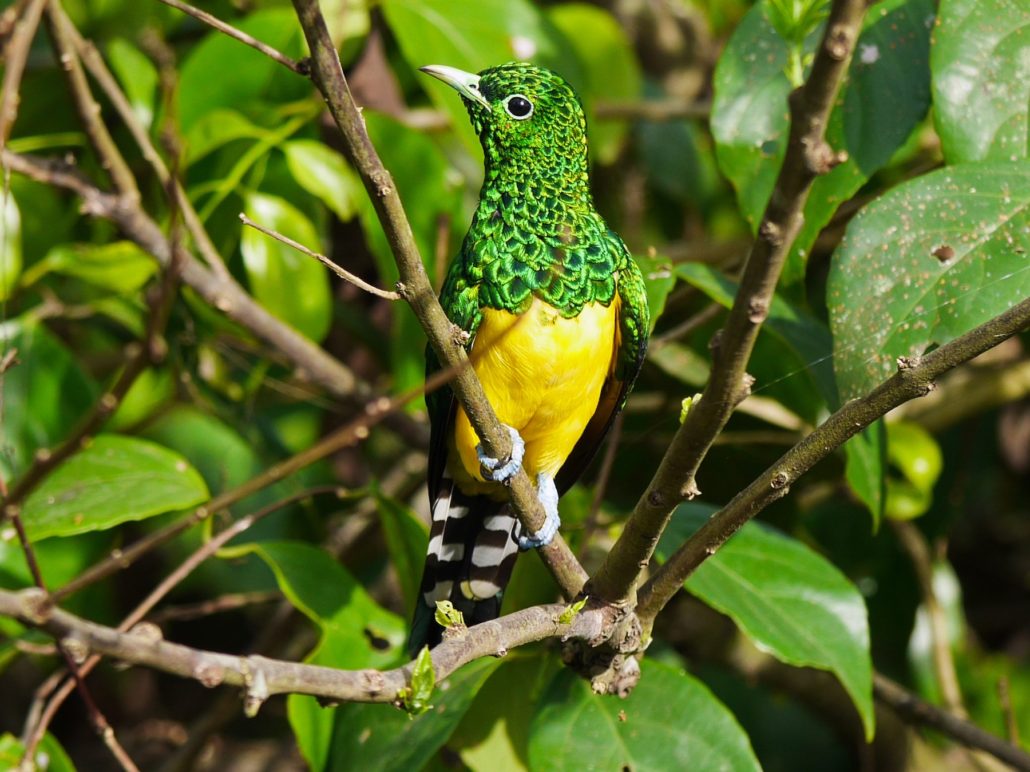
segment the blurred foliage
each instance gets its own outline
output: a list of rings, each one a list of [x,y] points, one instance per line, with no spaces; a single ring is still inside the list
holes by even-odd
[[[254,723],[222,717],[210,724],[225,753],[248,753],[256,733],[275,742],[278,769],[567,769],[597,758],[622,769],[860,769],[858,748],[873,733],[872,666],[906,682],[931,701],[941,700],[925,609],[909,557],[880,517],[911,521],[932,547],[932,568],[968,710],[976,722],[1001,735],[1008,717],[1030,738],[1030,537],[1027,457],[1000,441],[1026,423],[1028,392],[1013,386],[988,405],[969,400],[942,425],[930,411],[876,423],[806,477],[686,582],[687,593],[660,618],[637,691],[624,701],[596,696],[545,643],[469,665],[436,685],[428,672],[404,712],[386,704],[322,707],[309,696],[270,701]],[[650,358],[627,409],[610,478],[595,505],[597,464],[562,501],[563,531],[590,571],[600,563],[679,425],[681,406],[707,379],[710,340],[732,302],[742,261],[782,164],[789,125],[788,94],[806,75],[830,5],[824,0],[674,0],[652,3],[467,0],[323,0],[322,5],[372,140],[393,175],[431,279],[437,286],[466,229],[482,177],[481,152],[459,99],[416,67],[434,62],[472,70],[524,58],[560,71],[579,91],[588,115],[596,203],[639,258],[655,325]],[[748,368],[757,383],[699,473],[704,502],[680,507],[661,543],[662,558],[829,413],[890,375],[898,356],[919,356],[1030,295],[1030,178],[1026,36],[1030,15],[1004,0],[885,0],[870,8],[827,138],[848,160],[815,182],[799,235]],[[332,279],[323,266],[238,222],[241,211],[385,288],[398,279],[388,242],[310,83],[246,46],[152,0],[63,0],[74,22],[103,54],[139,122],[161,148],[167,131],[179,136],[182,182],[230,273],[269,313],[328,350],[380,393],[399,394],[422,383],[424,338],[411,311]],[[392,432],[377,428],[361,443],[254,493],[125,571],[70,598],[69,610],[112,624],[227,521],[316,485],[341,485],[352,494],[295,502],[263,520],[182,582],[156,614],[209,602],[207,613],[164,617],[165,637],[210,649],[247,652],[258,638],[267,653],[345,669],[402,665],[405,622],[415,600],[427,538],[423,461]],[[168,319],[166,362],[145,371],[99,436],[44,481],[23,507],[42,572],[52,588],[68,583],[101,558],[306,448],[358,413],[320,392],[278,352],[183,286]],[[0,209],[1,353],[0,474],[10,486],[43,451],[68,437],[126,363],[126,347],[142,339],[160,275],[156,261],[62,191],[12,175]],[[154,768],[198,719],[220,716],[211,693],[182,680],[105,670],[89,682],[134,759]],[[46,33],[32,45],[10,150],[69,157],[102,186],[107,179],[79,123]],[[34,688],[58,663],[33,647],[46,638],[6,619],[0,624],[0,764],[19,758],[21,728]],[[303,36],[287,0],[212,0],[203,8],[295,58],[304,56]],[[55,770],[110,765],[78,706],[67,707],[39,749]],[[829,672],[841,687],[814,698],[798,681],[750,679],[729,656],[744,639],[757,657]],[[101,112],[139,181],[144,208],[165,228],[172,218],[164,191],[110,103]],[[555,588],[535,555],[525,555],[505,599],[505,611],[555,599]],[[0,587],[32,583],[12,528],[0,530]],[[1025,335],[968,368],[972,378],[1026,363]],[[642,109],[686,106],[705,117],[644,117]],[[425,418],[418,399],[405,408],[415,422]],[[926,750],[942,761],[947,748],[934,739]],[[998,682],[1007,684],[1011,709],[997,699]],[[873,748],[900,736],[881,730]],[[720,613],[688,613],[700,601]]]

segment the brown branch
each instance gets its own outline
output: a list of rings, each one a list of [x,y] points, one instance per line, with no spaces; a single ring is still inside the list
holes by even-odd
[[[1030,327],[1030,297],[996,317],[931,352],[920,360],[901,359],[896,373],[866,396],[847,403],[782,457],[710,519],[657,571],[640,592],[638,612],[642,620],[651,620],[678,590],[694,570],[749,520],[769,504],[785,495],[794,481],[860,431],[902,403],[927,394],[935,388],[935,380],[946,372],[994,347],[1004,340]]]
[[[893,709],[905,722],[933,729],[971,748],[987,752],[1018,770],[1030,771],[1030,755],[1021,749],[952,714],[922,700],[885,676],[878,673],[873,675],[874,698]]]
[[[5,70],[0,98],[0,148],[5,148],[17,116],[20,100],[20,86],[31,44],[37,30],[46,0],[31,0],[22,8],[3,53]]]
[[[234,39],[262,53],[297,74],[307,76],[308,69],[305,63],[296,61],[261,41],[206,12],[179,0],[158,0],[161,2],[191,16]]]
[[[241,212],[238,217],[244,225],[252,228],[318,261],[331,270],[341,278],[365,291],[378,297],[393,301],[401,298],[397,292],[383,290],[370,284],[338,265],[326,256],[316,252],[272,229],[266,227],[252,220]],[[169,0],[161,0],[166,3]]]
[[[439,303],[429,281],[401,201],[391,176],[382,163],[364,128],[364,124],[351,94],[336,51],[316,0],[292,0],[311,52],[312,79],[323,96],[343,138],[347,156],[361,176],[388,239],[400,273],[399,292],[412,308],[444,367],[461,368],[451,387],[488,454],[496,458],[509,458],[511,450],[510,435],[500,424],[473,369],[461,366],[468,361],[466,353],[454,334],[454,329]],[[557,535],[551,544],[538,550],[566,597],[571,598],[579,593],[587,576],[561,536]],[[525,529],[534,533],[543,525],[545,517],[532,484],[524,470],[520,470],[509,484],[513,507]]]
[[[292,693],[306,694],[332,701],[395,702],[399,691],[409,685],[413,663],[389,671],[367,670],[349,671],[253,656],[243,657],[200,650],[162,640],[155,626],[143,626],[124,632],[88,621],[48,604],[47,597],[36,588],[13,592],[0,589],[0,614],[45,631],[61,641],[78,649],[194,679],[209,687],[224,684],[245,687],[249,711],[255,711],[270,695]],[[437,680],[443,679],[465,664],[484,656],[501,656],[522,645],[550,637],[595,638],[603,628],[604,609],[583,609],[568,625],[556,621],[567,608],[559,603],[529,608],[496,620],[477,625],[446,639],[431,652]]]
[[[590,584],[590,592],[616,603],[630,597],[677,503],[699,494],[694,476],[713,442],[751,386],[745,369],[761,325],[766,317],[780,271],[801,226],[804,206],[813,181],[843,158],[830,150],[824,138],[826,124],[857,38],[865,8],[865,0],[834,0],[824,35],[807,82],[790,96],[791,126],[786,155],[741,279],[740,287],[726,323],[713,342],[713,368],[701,400],[676,433],[652,481],[639,500],[623,532]]]

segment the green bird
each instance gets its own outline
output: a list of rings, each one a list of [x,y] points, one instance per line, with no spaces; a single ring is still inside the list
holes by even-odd
[[[578,95],[560,75],[528,63],[509,63],[474,74],[438,64],[420,69],[453,87],[462,98],[485,153],[485,177],[475,214],[458,256],[450,265],[439,301],[451,321],[469,334],[467,348],[491,406],[512,435],[512,458],[503,461],[486,456],[469,421],[448,388],[427,397],[431,426],[428,484],[432,516],[429,547],[409,647],[414,655],[424,644],[435,645],[443,632],[434,619],[435,602],[450,600],[470,625],[495,618],[518,552],[548,544],[559,528],[558,499],[584,471],[626,400],[645,355],[650,320],[642,274],[623,243],[595,209],[589,185],[586,121]],[[511,509],[504,483],[522,467],[531,476],[548,519],[539,532],[525,535]],[[440,369],[432,349],[427,351],[427,373]]]

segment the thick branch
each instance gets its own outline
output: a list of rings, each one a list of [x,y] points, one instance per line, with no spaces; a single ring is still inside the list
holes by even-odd
[[[145,625],[125,633],[81,618],[60,609],[48,607],[46,595],[35,588],[15,592],[0,590],[0,614],[44,630],[77,651],[95,653],[200,681],[207,687],[227,684],[246,688],[248,702],[254,710],[272,694],[302,693],[333,701],[366,702],[394,702],[399,691],[409,685],[413,663],[388,671],[366,670],[350,671],[251,656],[239,656],[200,650],[162,640],[155,625]],[[466,663],[484,656],[502,656],[512,649],[547,637],[592,638],[601,630],[604,609],[584,610],[568,625],[556,622],[566,607],[557,604],[533,607],[471,628],[445,640],[431,652],[437,680],[444,678]]]
[[[663,565],[641,590],[638,612],[642,620],[651,620],[678,590],[693,571],[749,520],[769,504],[785,495],[793,482],[853,436],[903,402],[925,395],[934,389],[936,379],[949,370],[983,353],[1008,338],[1030,327],[1030,297],[1007,311],[926,355],[920,360],[901,359],[896,373],[866,396],[847,403],[716,513]]]
[[[468,361],[464,348],[455,338],[454,329],[439,303],[428,278],[398,193],[391,176],[382,163],[364,128],[360,113],[353,100],[336,51],[316,0],[292,0],[310,49],[312,76],[342,134],[348,157],[360,174],[384,229],[397,263],[401,279],[397,289],[414,311],[443,366],[460,369],[451,386],[488,454],[496,458],[509,458],[511,450],[510,435],[501,426],[473,370],[462,366]],[[540,552],[566,597],[571,598],[578,594],[586,580],[586,574],[562,538],[558,536]],[[543,526],[545,516],[532,484],[524,471],[520,470],[510,483],[511,500],[524,528],[533,533]]]
[[[678,430],[651,483],[638,502],[624,530],[591,583],[591,591],[612,602],[628,598],[648,562],[675,506],[683,499],[698,495],[695,479],[698,468],[739,401],[749,392],[750,384],[745,369],[762,323],[765,319],[781,269],[803,221],[803,208],[815,177],[830,170],[842,157],[833,153],[825,142],[825,129],[837,91],[847,69],[865,9],[865,0],[835,0],[808,81],[790,96],[791,129],[785,158],[746,264],[740,287],[724,328],[713,341],[713,368],[702,398]]]

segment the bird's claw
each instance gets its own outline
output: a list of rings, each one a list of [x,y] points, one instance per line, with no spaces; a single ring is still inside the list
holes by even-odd
[[[477,445],[476,450],[478,459],[483,469],[484,477],[495,482],[505,482],[515,475],[521,467],[525,449],[525,443],[517,430],[510,426],[506,426],[511,436],[512,448],[508,461],[502,465],[499,459],[485,455],[481,444]]]
[[[537,494],[546,514],[545,524],[536,532],[527,536],[519,534],[518,539],[519,548],[523,551],[544,546],[552,541],[559,528],[561,523],[558,511],[558,495],[552,475],[545,474],[539,474],[537,480]]]

